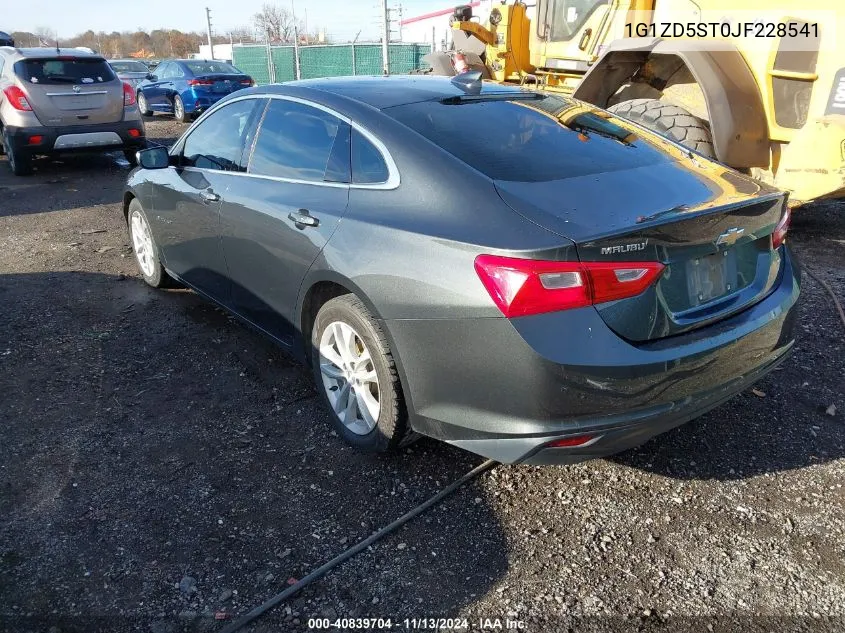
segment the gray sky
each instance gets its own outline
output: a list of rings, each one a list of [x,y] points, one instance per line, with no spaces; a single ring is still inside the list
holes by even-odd
[[[216,32],[224,32],[230,28],[250,25],[253,16],[261,7],[263,0],[8,0],[0,0],[0,30],[11,32],[15,30],[33,31],[36,27],[48,27],[58,32],[60,37],[69,37],[90,29],[97,31],[121,31],[138,29],[174,28],[186,31],[205,31],[205,6],[212,10],[212,21]],[[304,18],[307,10],[309,32],[316,27],[325,27],[330,36],[340,39],[351,39],[362,29],[361,39],[379,37],[379,0],[329,0],[313,1],[297,0],[295,6],[297,17]],[[402,0],[405,18],[459,4],[454,0]],[[290,0],[281,0],[275,3],[290,8]],[[388,0],[388,6],[398,6],[400,0]]]

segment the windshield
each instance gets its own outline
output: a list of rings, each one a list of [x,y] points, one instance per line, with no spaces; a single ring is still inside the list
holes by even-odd
[[[113,61],[108,63],[117,73],[146,73],[150,71],[147,66],[141,62],[133,61]]]
[[[214,74],[243,74],[238,69],[228,63],[215,61],[189,61],[184,63],[195,76],[199,75]]]
[[[482,173],[495,180],[531,182],[548,181],[609,171],[635,168],[671,160],[669,155],[639,138],[633,130],[616,123],[611,115],[581,103],[554,96],[547,96],[537,99],[476,99],[458,102],[427,101],[387,108],[383,111]]]
[[[14,69],[17,76],[24,81],[35,84],[97,84],[111,81],[116,78],[109,65],[103,59],[86,59],[63,57],[36,59],[29,59],[20,61],[15,64]]]

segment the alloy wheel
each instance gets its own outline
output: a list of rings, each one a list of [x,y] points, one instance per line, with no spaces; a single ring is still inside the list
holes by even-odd
[[[134,210],[131,215],[130,220],[130,228],[134,252],[140,268],[144,275],[148,277],[152,277],[155,271],[154,247],[150,230],[146,220],[140,211]]]
[[[181,99],[177,97],[174,101],[174,115],[177,120],[182,120],[184,116],[184,106]]]
[[[346,322],[336,321],[329,324],[322,333],[319,348],[319,358],[322,381],[330,404],[343,425],[356,435],[366,435],[374,429],[378,421],[380,409],[380,391],[378,378],[370,352],[361,336]]]

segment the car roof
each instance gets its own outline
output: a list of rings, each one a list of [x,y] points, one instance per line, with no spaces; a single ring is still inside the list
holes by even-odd
[[[24,58],[34,59],[32,58],[54,58],[58,56],[65,56],[82,58],[103,59],[102,55],[73,48],[63,48],[40,47],[36,48],[16,48],[16,52]]]
[[[389,76],[365,76],[312,79],[288,82],[282,86],[297,86],[314,89],[348,98],[379,109],[423,101],[429,101],[464,95],[468,92],[448,77],[421,75],[391,75]],[[525,92],[520,88],[488,82],[483,82],[481,94],[504,94]],[[273,93],[272,86],[268,86],[264,91]]]

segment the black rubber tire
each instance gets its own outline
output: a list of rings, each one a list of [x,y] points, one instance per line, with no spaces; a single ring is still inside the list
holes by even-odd
[[[332,427],[347,443],[364,452],[381,453],[396,450],[417,438],[410,427],[396,365],[383,330],[361,301],[352,293],[329,300],[320,308],[312,328],[311,357],[314,380],[318,391],[327,410]],[[331,406],[322,379],[320,365],[319,344],[323,333],[327,326],[336,321],[345,322],[357,332],[370,352],[379,383],[380,409],[376,427],[367,435],[359,435],[346,428]]]
[[[173,101],[173,105],[174,117],[178,122],[183,123],[189,123],[192,118],[190,114],[185,111],[184,103],[178,94],[174,96]],[[181,110],[181,116],[177,116],[177,103],[180,104]]]
[[[141,115],[147,117],[153,117],[153,111],[149,109],[149,107],[146,101],[146,98],[141,91],[138,91],[136,95],[136,101],[138,105]]]
[[[623,118],[628,119],[669,138],[687,147],[708,158],[716,160],[709,123],[694,116],[681,107],[662,101],[654,99],[634,99],[621,102],[606,109]]]
[[[152,243],[154,254],[154,260],[153,273],[147,276],[141,268],[136,256],[136,264],[138,264],[138,269],[142,277],[147,284],[155,288],[169,287],[173,285],[171,279],[161,264],[159,252],[154,237],[151,232]],[[134,213],[138,212],[142,215],[149,228],[151,226],[142,205],[136,197],[130,201],[126,218],[130,244],[133,249],[133,255],[135,255],[134,246],[134,241],[132,238],[132,226],[131,219]]]
[[[133,168],[138,166],[137,155],[137,149],[128,149],[123,151],[124,157],[130,165]]]
[[[10,167],[14,175],[19,176],[26,176],[32,174],[33,170],[32,163],[33,155],[22,153],[21,151],[14,148],[5,131],[3,137],[3,143]]]

